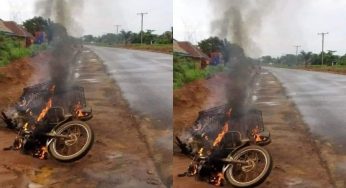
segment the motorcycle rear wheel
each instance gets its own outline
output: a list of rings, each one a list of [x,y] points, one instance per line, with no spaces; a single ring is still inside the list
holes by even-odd
[[[252,187],[261,184],[269,175],[271,171],[273,163],[272,158],[269,152],[265,148],[258,146],[254,145],[252,146],[248,146],[241,149],[234,154],[233,157],[235,160],[246,161],[248,162],[248,165],[236,164],[230,166],[225,172],[225,179],[232,185],[236,187]]]
[[[69,136],[70,138],[66,139],[60,138],[55,138],[49,146],[48,149],[51,156],[55,159],[62,162],[72,162],[80,159],[86,155],[92,147],[94,138],[94,134],[92,130],[85,122],[81,121],[70,121],[58,127],[55,131],[57,135]]]

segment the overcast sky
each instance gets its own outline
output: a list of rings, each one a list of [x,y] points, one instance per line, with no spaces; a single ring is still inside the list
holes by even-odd
[[[261,27],[256,28],[255,32],[250,33],[251,37],[260,49],[262,55],[272,55],[277,56],[289,53],[295,53],[295,48],[292,46],[298,44],[302,46],[301,50],[312,51],[316,53],[321,51],[321,36],[316,34],[320,32],[329,32],[325,39],[325,50],[333,50],[342,55],[346,53],[346,0],[275,0],[275,4],[271,9],[266,11],[265,15],[262,19]],[[211,0],[173,0],[174,30],[174,37],[178,40],[188,40],[195,43],[210,36],[215,34],[210,27],[212,22],[220,10],[215,10],[215,6],[210,4]],[[220,0],[213,0],[214,3]],[[265,2],[267,0],[257,0]],[[253,2],[256,0],[250,0]]]
[[[101,34],[117,31],[115,25],[123,25],[119,28],[136,32],[140,31],[140,16],[137,15],[138,12],[148,12],[148,14],[144,16],[144,30],[150,29],[155,31],[155,33],[160,34],[165,31],[170,30],[173,25],[172,13],[173,11],[172,4],[172,0],[83,0],[83,12],[74,12],[73,15],[81,27],[84,34],[102,35]],[[35,4],[36,0],[0,0],[0,19],[7,20],[13,20],[20,22],[35,16],[39,16],[35,8]]]

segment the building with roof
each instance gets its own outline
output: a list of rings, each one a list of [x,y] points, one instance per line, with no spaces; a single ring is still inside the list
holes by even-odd
[[[11,35],[14,34],[10,29],[6,27],[3,21],[3,20],[0,19],[0,33],[7,34]]]
[[[182,48],[179,46],[178,41],[174,39],[173,42],[173,54],[183,56],[187,56],[189,55],[188,52],[187,52]]]
[[[179,55],[191,58],[197,60],[199,60],[201,63],[201,68],[205,68],[209,63],[210,58],[205,54],[196,46],[187,41],[176,41],[177,45],[176,49],[178,50],[182,50]]]
[[[23,47],[27,47],[31,45],[32,44],[33,36],[32,34],[28,32],[21,26],[16,23],[17,22],[11,21],[3,21],[3,23],[5,26],[5,27],[9,29],[12,33],[8,34],[13,37],[14,37],[19,41],[21,46]]]

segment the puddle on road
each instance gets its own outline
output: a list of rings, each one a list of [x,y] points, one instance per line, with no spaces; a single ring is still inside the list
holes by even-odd
[[[123,157],[123,153],[119,152],[113,152],[107,155],[106,156],[107,159],[111,160],[118,159]]]
[[[270,106],[276,106],[280,104],[276,102],[259,102],[256,104],[264,104]]]
[[[96,59],[90,59],[89,62],[92,63],[98,63],[98,60]]]
[[[81,81],[84,81],[92,83],[98,83],[100,82],[96,79],[81,79]]]
[[[306,187],[313,188],[320,188],[320,185],[315,182],[315,181],[304,179],[297,177],[293,177],[291,178],[287,178],[286,182],[285,180],[285,185],[290,188],[308,188]]]
[[[79,78],[80,76],[81,75],[77,72],[75,72],[74,75],[75,78]]]

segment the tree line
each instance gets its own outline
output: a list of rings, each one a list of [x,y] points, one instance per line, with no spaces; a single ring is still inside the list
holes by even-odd
[[[213,52],[220,52],[222,55],[225,63],[245,58],[248,61],[256,62],[260,62],[264,64],[282,65],[291,66],[299,66],[305,65],[303,66],[314,65],[321,65],[321,53],[317,54],[317,53],[302,51],[297,55],[293,54],[287,54],[277,57],[273,57],[268,55],[255,59],[250,58],[245,56],[243,48],[236,44],[232,43],[226,39],[221,39],[217,37],[210,37],[197,43],[200,50],[209,56]],[[346,65],[346,55],[336,55],[334,51],[328,51],[324,53],[324,65]]]
[[[137,33],[130,31],[121,30],[118,34],[113,33],[109,33],[99,36],[88,35],[84,35],[82,38],[84,42],[91,43],[101,43],[110,45],[115,44],[136,44],[141,43],[141,32]],[[160,35],[154,34],[154,30],[147,30],[145,33],[143,30],[143,43],[146,44],[171,44],[173,40],[171,31],[167,31]]]
[[[280,65],[293,66],[302,65],[306,66],[311,65],[321,65],[322,63],[322,53],[317,54],[312,52],[301,51],[298,55],[290,54],[283,55],[279,57],[263,56],[260,59],[261,63],[267,64]],[[335,54],[335,51],[328,51],[324,53],[323,57],[324,65],[329,65],[327,66],[336,65],[346,65],[346,54],[341,56]]]
[[[198,48],[204,53],[210,57],[212,53],[217,52],[221,53],[222,55],[223,62],[226,64],[230,64],[239,62],[254,63],[258,62],[258,60],[249,57],[244,53],[244,49],[240,46],[238,44],[232,43],[229,40],[225,39],[221,39],[217,37],[213,36],[198,42]]]

